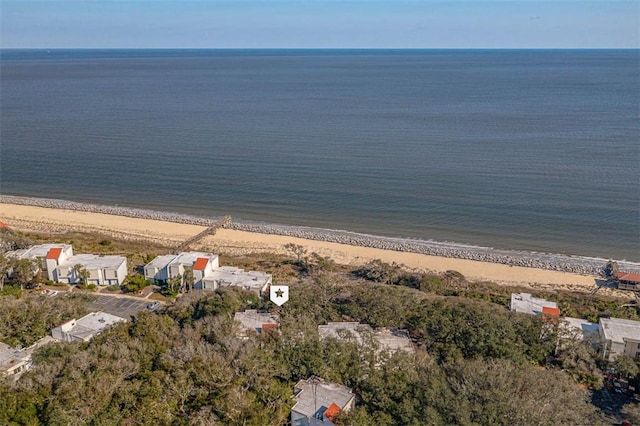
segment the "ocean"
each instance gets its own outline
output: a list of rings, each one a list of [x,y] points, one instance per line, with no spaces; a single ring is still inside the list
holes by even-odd
[[[640,261],[640,50],[1,50],[0,55],[0,190],[1,194],[51,198],[209,216],[233,215],[234,219],[352,231],[384,236],[453,242],[488,247]]]

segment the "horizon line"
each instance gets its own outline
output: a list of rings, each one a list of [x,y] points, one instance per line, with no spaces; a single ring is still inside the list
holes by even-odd
[[[640,50],[640,47],[0,47],[0,50],[387,50],[482,50]]]

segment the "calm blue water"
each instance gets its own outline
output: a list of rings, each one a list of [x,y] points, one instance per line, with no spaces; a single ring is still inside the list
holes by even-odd
[[[452,241],[486,246],[640,260],[640,54],[638,50],[616,51],[178,51],[30,51],[2,50],[0,58],[0,189],[3,193],[140,207],[202,215],[228,214],[250,220],[350,230],[381,235]]]

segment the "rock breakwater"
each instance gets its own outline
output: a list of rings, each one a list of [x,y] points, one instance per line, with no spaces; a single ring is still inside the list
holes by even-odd
[[[608,260],[603,259],[533,252],[502,250],[444,242],[385,237],[335,230],[305,227],[235,221],[225,226],[230,229],[267,234],[286,236],[365,247],[477,261],[574,273],[586,275],[599,275]],[[0,196],[0,202],[5,203],[106,214],[203,226],[212,226],[222,217],[206,218],[177,213],[163,212],[144,209],[74,202],[65,200],[10,196]],[[631,262],[617,261],[622,270],[640,271],[640,264]]]

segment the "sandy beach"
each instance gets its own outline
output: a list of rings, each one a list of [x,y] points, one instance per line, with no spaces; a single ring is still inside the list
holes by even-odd
[[[502,284],[523,285],[541,289],[559,288],[580,291],[592,291],[595,287],[595,276],[507,265],[402,252],[276,235],[225,229],[221,229],[213,236],[208,236],[194,248],[232,255],[266,252],[285,253],[284,245],[288,243],[300,244],[305,247],[308,253],[314,252],[331,258],[339,264],[359,265],[374,259],[401,264],[412,270],[442,272],[455,269],[474,281],[491,281]],[[168,222],[156,220],[126,217],[107,214],[3,203],[0,206],[0,220],[16,230],[55,234],[70,231],[95,232],[123,239],[145,240],[174,245],[204,230],[204,226]]]

